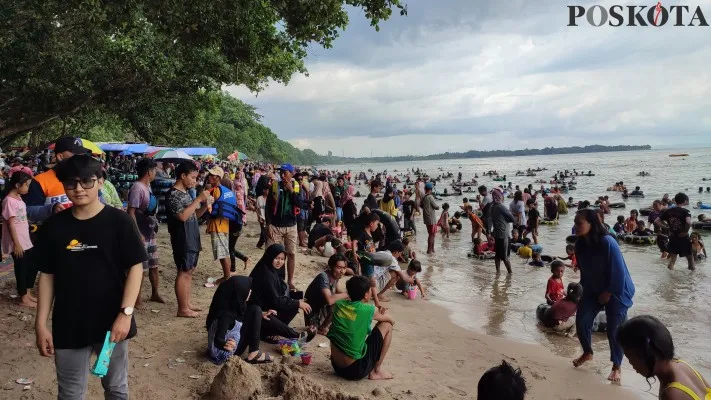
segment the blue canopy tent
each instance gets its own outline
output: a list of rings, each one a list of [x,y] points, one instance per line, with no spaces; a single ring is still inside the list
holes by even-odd
[[[129,150],[124,150],[119,153],[120,156],[130,156],[134,154],[135,153]]]
[[[181,150],[191,156],[195,156],[216,155],[218,153],[216,148],[202,147],[194,147],[190,148],[180,148],[177,150]]]
[[[137,153],[141,154],[146,153],[150,145],[146,143],[137,143],[133,144],[121,143],[106,143],[99,146],[102,150],[111,152],[118,151],[120,152],[128,150],[132,153]]]

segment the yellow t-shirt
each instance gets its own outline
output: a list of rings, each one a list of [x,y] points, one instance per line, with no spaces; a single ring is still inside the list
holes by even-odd
[[[533,253],[533,250],[531,249],[532,248],[527,246],[523,246],[519,248],[518,252],[519,256],[526,258],[531,258]]]
[[[207,229],[207,233],[211,233],[215,232],[220,233],[229,233],[229,220],[226,218],[221,218],[208,218]],[[219,187],[214,187],[210,192],[216,202],[221,194]],[[213,202],[213,207],[217,206]]]

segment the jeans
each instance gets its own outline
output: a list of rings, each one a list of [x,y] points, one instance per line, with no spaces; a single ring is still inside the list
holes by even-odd
[[[628,307],[622,304],[613,295],[605,306],[599,304],[597,295],[584,295],[579,304],[576,317],[576,328],[579,341],[585,353],[593,354],[591,339],[593,322],[598,313],[604,309],[607,317],[607,333],[611,356],[611,360],[614,366],[620,366],[623,359],[623,351],[616,339],[617,329],[627,318]]]
[[[343,217],[343,211],[341,207],[337,207],[336,209],[337,221],[341,221]]]
[[[83,400],[87,391],[88,377],[90,369],[90,360],[92,353],[97,353],[101,351],[104,343],[99,343],[79,349],[55,349],[55,362],[57,375],[58,393],[58,400]],[[125,400],[129,399],[128,378],[128,341],[124,340],[115,345],[111,358],[107,375],[100,379],[105,393],[103,397],[107,400]]]
[[[247,256],[246,256],[235,248],[237,241],[241,234],[242,226],[233,221],[229,221],[229,229],[230,231],[228,241],[228,248],[230,253],[231,267],[231,271],[234,272],[236,271],[235,259],[238,258],[243,261],[247,261]]]

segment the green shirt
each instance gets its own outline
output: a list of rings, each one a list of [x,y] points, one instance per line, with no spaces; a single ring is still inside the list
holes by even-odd
[[[375,313],[375,306],[371,304],[365,304],[360,301],[352,302],[346,299],[337,301],[334,305],[333,320],[328,335],[331,342],[347,356],[355,360],[359,360],[365,356],[367,349],[366,340],[371,331],[371,322]]]

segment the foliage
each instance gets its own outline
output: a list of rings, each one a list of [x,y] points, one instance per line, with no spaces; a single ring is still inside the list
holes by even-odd
[[[86,111],[108,114],[121,124],[128,123],[138,136],[147,140],[159,138],[172,143],[188,140],[182,131],[203,129],[202,143],[213,141],[224,127],[205,125],[215,111],[217,93],[223,85],[243,85],[256,92],[272,81],[287,83],[294,73],[307,73],[303,63],[308,45],[316,43],[328,49],[348,21],[346,6],[359,7],[377,30],[379,21],[389,19],[394,8],[406,15],[406,7],[397,0],[203,0],[181,1],[147,0],[4,0],[0,7],[0,139],[5,142],[11,141],[30,131],[40,136],[63,131],[74,122],[67,118],[89,121]],[[284,145],[262,150],[275,157],[286,156],[292,150]],[[95,133],[101,136],[112,136],[114,130]]]

